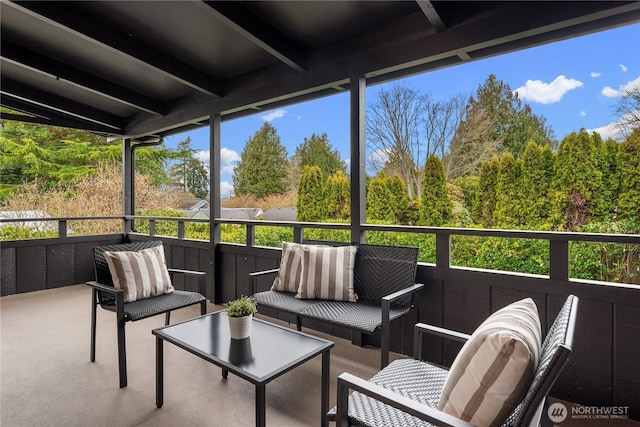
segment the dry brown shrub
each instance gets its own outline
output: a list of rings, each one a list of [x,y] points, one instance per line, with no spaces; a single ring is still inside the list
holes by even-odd
[[[101,167],[96,170],[95,174],[73,183],[65,188],[59,187],[55,189],[44,191],[38,188],[38,182],[24,183],[22,189],[10,198],[2,209],[10,211],[40,210],[52,217],[79,217],[122,216],[122,173],[120,169],[115,167]],[[176,206],[178,199],[177,194],[173,192],[161,191],[152,185],[150,179],[143,175],[136,175],[136,208],[145,209],[158,209]],[[74,234],[79,235],[111,233],[117,233],[122,231],[122,225],[120,220],[80,220],[69,222],[68,227]]]
[[[295,207],[297,200],[297,193],[294,189],[286,193],[278,195],[273,195],[257,200],[251,195],[237,196],[221,202],[222,207],[227,208],[259,208],[266,212],[267,210],[278,207]]]

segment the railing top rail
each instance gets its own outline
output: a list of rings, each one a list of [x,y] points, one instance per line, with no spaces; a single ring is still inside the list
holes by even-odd
[[[436,227],[394,225],[362,224],[361,229],[365,231],[372,231],[446,235],[511,238],[557,241],[578,241],[612,243],[640,244],[640,234],[621,234],[599,233],[571,232],[524,230]],[[0,223],[63,221],[98,220],[143,220],[209,223],[209,219],[181,217],[133,216],[92,216],[90,217],[43,217],[0,218]],[[219,218],[215,218],[214,222],[218,224],[233,224],[249,226],[265,226],[346,230],[350,230],[350,224],[285,221],[255,220],[250,220]]]
[[[63,221],[98,220],[121,220],[124,218],[121,216],[93,216],[89,217],[29,217],[7,218],[0,218],[0,223],[28,222],[40,222]]]

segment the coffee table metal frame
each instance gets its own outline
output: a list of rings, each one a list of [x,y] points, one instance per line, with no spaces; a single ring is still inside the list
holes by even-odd
[[[167,341],[201,358],[222,368],[222,374],[225,379],[230,372],[254,384],[256,389],[255,402],[256,427],[266,426],[266,384],[276,378],[318,355],[322,355],[321,416],[321,426],[326,427],[328,423],[326,416],[329,404],[330,349],[334,347],[334,343],[311,335],[254,318],[252,325],[252,337],[247,340],[230,340],[226,311],[222,310],[176,324],[155,329],[151,332],[156,336],[156,406],[160,409],[163,405],[163,341]],[[232,361],[232,345],[241,352]],[[250,348],[249,354],[241,355],[245,348]]]

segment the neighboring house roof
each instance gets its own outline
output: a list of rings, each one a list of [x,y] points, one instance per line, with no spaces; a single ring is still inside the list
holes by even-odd
[[[242,219],[255,220],[259,216],[263,215],[263,211],[259,208],[221,208],[221,218],[228,219]]]
[[[202,209],[200,210],[188,210],[186,211],[188,218],[203,219],[208,219],[210,216],[210,210],[208,209]]]
[[[207,209],[209,208],[209,204],[206,200],[202,199],[188,199],[180,202],[179,209],[184,210],[194,210]]]
[[[265,212],[263,216],[263,220],[282,221],[296,221],[297,215],[297,208],[293,207],[280,207],[276,208],[273,208]]]

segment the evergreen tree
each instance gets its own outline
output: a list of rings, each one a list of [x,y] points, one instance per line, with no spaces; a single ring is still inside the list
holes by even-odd
[[[407,210],[409,205],[410,199],[409,199],[407,186],[399,175],[396,174],[388,178],[386,184],[389,190],[391,197],[389,201],[392,213],[392,218],[396,224],[407,224]]]
[[[317,135],[313,133],[310,138],[304,138],[304,142],[296,148],[295,157],[295,164],[301,169],[305,166],[317,166],[321,169],[324,182],[338,171],[346,172],[346,165],[340,158],[338,151],[332,148],[328,140],[327,134]]]
[[[324,203],[326,207],[326,215],[328,219],[341,220],[346,220],[350,218],[350,183],[349,179],[344,172],[339,170],[333,175],[328,178],[325,185],[324,194]]]
[[[287,154],[286,149],[282,144],[275,128],[270,123],[266,122],[246,143],[241,155],[241,159],[234,168],[233,180],[235,195],[253,195],[257,200],[273,194],[282,194],[286,189],[285,181],[287,165]]]
[[[523,196],[522,179],[522,162],[519,158],[517,161],[510,152],[504,152],[501,158],[498,171],[496,191],[496,206],[494,214],[494,219],[497,225],[501,227],[511,227],[523,225],[522,216],[522,200]]]
[[[108,143],[104,137],[78,130],[10,121],[0,119],[0,199],[6,197],[24,182],[32,182],[37,180],[42,189],[57,188],[60,184],[65,185],[84,177],[95,174],[99,166],[120,165],[122,160],[122,143],[118,141]],[[171,151],[161,146],[136,149],[136,171],[151,177],[153,183],[157,186],[168,183],[168,177],[164,167],[171,155]]]
[[[392,204],[391,206],[390,200],[394,197],[387,183],[387,178],[383,172],[380,172],[377,176],[370,181],[367,191],[366,204],[367,220],[378,220],[391,222],[394,218]]]
[[[572,230],[587,223],[593,217],[598,205],[602,203],[599,199],[602,182],[602,172],[599,165],[598,147],[592,136],[582,129],[579,133],[574,132],[564,138],[559,147],[554,165],[554,174],[551,187],[551,220],[555,226],[562,226]]]
[[[468,118],[489,116],[483,120],[493,125],[489,128],[479,126],[473,127],[485,131],[490,130],[487,141],[499,141],[502,150],[511,152],[516,158],[522,155],[528,141],[533,141],[540,145],[552,144],[554,139],[552,131],[546,124],[546,119],[533,113],[528,105],[523,105],[517,93],[513,92],[509,85],[498,79],[494,74],[490,74],[484,84],[479,86],[475,97],[470,98],[467,113]],[[478,110],[485,114],[476,114]]]
[[[480,196],[479,189],[480,181],[479,176],[475,175],[471,176],[461,177],[452,181],[452,184],[460,188],[463,196],[463,203],[464,207],[471,216],[471,223],[480,223],[480,216],[478,213],[480,210]]]
[[[486,227],[491,227],[495,226],[494,213],[496,207],[497,193],[497,181],[500,161],[498,157],[494,156],[491,160],[483,163],[480,170],[479,183],[479,195],[478,208],[475,213],[475,217],[480,219],[480,223]]]
[[[298,188],[297,209],[297,220],[303,222],[318,222],[325,219],[324,210],[323,189],[322,174],[320,168],[316,166],[307,166],[303,168]]]
[[[599,151],[598,155],[599,159],[599,168],[602,173],[602,184],[600,188],[600,195],[597,215],[600,220],[611,219],[615,213],[615,208],[619,195],[619,186],[617,168],[617,159],[619,144],[611,139],[603,142],[597,133],[593,134],[595,140],[597,135],[597,144]]]
[[[635,129],[621,145],[618,154],[618,168],[619,186],[618,215],[622,218],[629,218],[634,219],[640,223],[640,129]]]
[[[522,181],[521,185],[522,203],[522,218],[523,224],[531,227],[543,224],[549,216],[549,212],[550,202],[548,197],[551,180],[553,176],[553,153],[548,145],[543,147],[530,140],[525,149],[522,158]]]
[[[197,151],[191,147],[191,138],[189,136],[178,144],[175,155],[176,162],[170,167],[170,176],[172,180],[172,185],[179,189],[184,193],[190,193],[195,197],[205,199],[208,195],[208,175],[205,165],[201,161],[194,157]]]
[[[440,159],[433,155],[428,157],[425,166],[422,187],[421,218],[424,225],[433,226],[441,226],[451,219],[452,215],[452,203],[449,198],[446,186],[446,182],[444,168]]]

